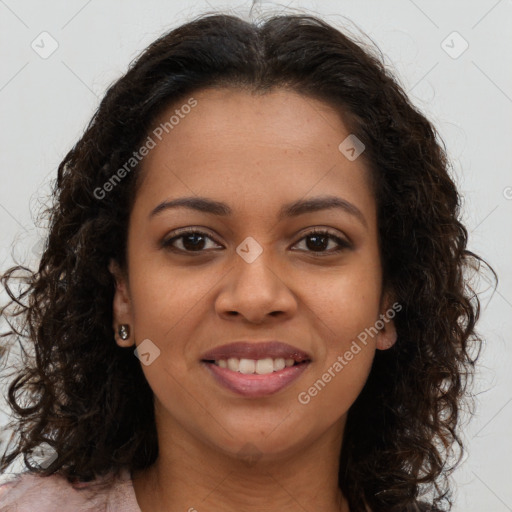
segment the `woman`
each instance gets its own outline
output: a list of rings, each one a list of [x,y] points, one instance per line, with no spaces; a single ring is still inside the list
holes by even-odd
[[[26,289],[18,295],[8,285],[23,267],[10,268],[2,278],[13,302],[3,312],[13,328],[5,335],[27,337],[35,352],[9,386],[9,402],[17,417],[15,446],[3,454],[1,472],[22,454],[28,470],[2,487],[0,510],[102,510],[140,512],[171,510],[374,512],[445,510],[452,504],[448,476],[459,460],[458,414],[481,340],[475,331],[480,306],[463,273],[484,261],[467,249],[467,231],[459,219],[460,196],[449,174],[449,163],[432,124],[412,106],[402,89],[374,55],[322,20],[311,16],[276,16],[261,24],[251,24],[233,16],[208,14],[177,28],[151,44],[123,76],[110,88],[85,133],[59,166],[49,235],[38,271],[29,275]],[[33,404],[21,403],[22,392],[33,398]]]

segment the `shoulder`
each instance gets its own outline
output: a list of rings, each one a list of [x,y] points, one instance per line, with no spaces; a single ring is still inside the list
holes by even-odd
[[[121,478],[115,480],[113,485],[107,489],[98,487],[99,480],[83,484],[70,484],[63,475],[41,476],[28,472],[15,475],[11,478],[0,483],[0,512],[54,512],[58,510],[62,512],[95,512],[99,509],[105,509],[114,512],[140,512],[129,476],[125,471]]]
[[[17,474],[16,476],[0,485],[0,512],[48,512],[58,510],[83,512],[91,510],[91,506],[98,506],[98,500],[101,496],[90,496],[90,492],[85,494],[68,482],[66,478],[60,475],[42,476],[28,472]]]

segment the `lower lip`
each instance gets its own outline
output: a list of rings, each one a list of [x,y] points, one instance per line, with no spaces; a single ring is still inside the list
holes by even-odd
[[[263,375],[253,374],[245,374],[215,365],[214,363],[202,361],[202,363],[219,383],[234,392],[247,397],[257,398],[267,396],[275,393],[284,388],[297,379],[306,369],[311,362],[307,362],[285,368],[282,370]]]

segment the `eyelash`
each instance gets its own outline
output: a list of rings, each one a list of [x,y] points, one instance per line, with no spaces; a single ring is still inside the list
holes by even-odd
[[[334,250],[320,252],[310,251],[306,251],[317,257],[327,256],[335,254],[352,247],[350,243],[327,230],[323,229],[315,229],[305,234],[299,241],[299,242],[309,237],[318,236],[325,236],[334,241],[340,246]],[[171,238],[162,241],[161,246],[177,252],[192,254],[200,254],[206,252],[204,249],[196,251],[189,251],[177,248],[172,246],[172,243],[189,235],[196,234],[210,239],[219,245],[210,235],[198,229],[185,229]]]

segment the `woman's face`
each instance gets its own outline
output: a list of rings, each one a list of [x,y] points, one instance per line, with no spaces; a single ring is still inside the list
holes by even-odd
[[[374,336],[367,334],[391,305],[391,298],[383,293],[377,234],[376,204],[362,158],[354,158],[347,141],[340,151],[339,146],[350,134],[337,112],[326,104],[282,89],[260,96],[229,88],[202,90],[189,99],[166,110],[156,122],[149,151],[142,161],[143,178],[129,220],[127,280],[119,276],[114,304],[115,324],[130,323],[131,337],[127,342],[117,339],[120,346],[135,342],[139,348],[142,368],[155,397],[155,412],[159,433],[181,429],[199,442],[236,457],[249,447],[268,458],[292,452],[332,431],[342,432],[347,411],[358,396],[368,376],[376,349],[386,349],[396,340],[392,320]],[[216,347],[238,341],[256,342],[272,340],[284,342],[307,354],[311,360],[298,368],[280,370],[280,358],[270,358],[278,371],[272,374],[250,375],[215,366],[235,387],[222,384],[202,356]],[[222,208],[200,210],[186,207],[157,207],[164,202],[186,197],[223,203]],[[307,209],[307,201],[328,197],[340,201],[341,207]],[[258,369],[269,372],[264,350],[259,364]],[[311,234],[312,230],[329,231],[332,237]],[[180,233],[184,228],[204,235]],[[157,127],[168,121],[167,130]],[[305,207],[289,205],[305,202]]]

